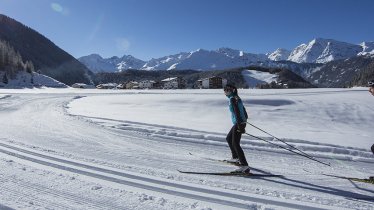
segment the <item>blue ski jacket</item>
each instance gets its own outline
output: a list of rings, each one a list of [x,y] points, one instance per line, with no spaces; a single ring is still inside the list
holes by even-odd
[[[226,97],[230,98],[229,99],[229,109],[231,113],[231,115],[232,123],[235,124],[240,123],[238,124],[247,122],[247,117],[248,119],[247,113],[243,104],[242,101],[239,96],[232,94]]]

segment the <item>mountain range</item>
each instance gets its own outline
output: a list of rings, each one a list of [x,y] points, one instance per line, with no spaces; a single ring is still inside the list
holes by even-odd
[[[277,61],[290,61],[296,63],[317,63],[324,64],[331,61],[345,59],[361,55],[374,54],[374,42],[363,42],[360,44],[354,44],[338,41],[331,39],[316,38],[306,44],[302,44],[296,47],[291,51],[279,48],[272,53],[264,54],[259,54],[247,53],[243,51],[227,48],[220,48],[216,50],[208,50],[200,49],[188,53],[184,52],[155,59],[147,61],[143,61],[130,55],[126,55],[121,58],[116,57],[106,58],[102,58],[99,54],[94,54],[82,57],[77,59],[93,72],[116,72],[129,69],[146,70],[183,70],[187,69],[198,70],[214,70],[227,69],[248,66],[280,66]]]
[[[22,63],[26,68],[26,72],[32,76],[34,70],[68,85],[75,83],[100,83],[106,81],[118,80],[125,81],[130,78],[141,78],[145,76],[150,79],[168,76],[173,71],[176,77],[184,69],[183,78],[189,78],[190,84],[199,79],[217,75],[226,77],[245,86],[242,76],[238,71],[249,69],[278,75],[277,81],[298,84],[293,87],[311,87],[306,83],[291,74],[294,73],[301,77],[313,86],[324,87],[351,87],[357,85],[361,86],[374,79],[374,42],[363,42],[359,44],[354,44],[328,39],[316,38],[306,44],[301,44],[292,50],[278,49],[271,53],[265,54],[256,54],[228,48],[220,48],[216,50],[208,50],[200,49],[190,52],[184,52],[159,58],[143,61],[130,55],[119,57],[103,58],[97,54],[82,57],[78,60],[57,46],[51,41],[36,31],[0,13],[0,40],[6,48],[3,47],[1,51],[13,55],[12,59],[20,60],[15,66]],[[12,79],[11,70],[7,67],[0,70],[3,85],[13,83],[7,79]],[[90,70],[94,72],[109,72],[108,75],[101,76],[97,74],[93,74]],[[130,77],[126,73],[131,69],[135,70]],[[112,72],[125,73],[119,75]],[[153,74],[153,73],[165,72],[162,74]],[[26,81],[33,79],[21,79]],[[29,84],[35,84],[35,80]],[[200,71],[194,73],[190,71]],[[10,53],[13,49],[14,53]]]

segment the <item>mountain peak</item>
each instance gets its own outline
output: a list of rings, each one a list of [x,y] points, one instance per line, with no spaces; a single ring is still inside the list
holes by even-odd
[[[333,39],[315,38],[307,44],[302,44],[295,48],[291,53],[288,60],[299,63],[325,63],[334,60],[339,59],[343,59],[355,56],[362,51],[362,47],[358,45],[348,43],[334,40]]]
[[[288,50],[281,48],[276,49],[273,53],[272,53],[268,55],[268,58],[271,60],[276,61],[287,60],[291,52]]]

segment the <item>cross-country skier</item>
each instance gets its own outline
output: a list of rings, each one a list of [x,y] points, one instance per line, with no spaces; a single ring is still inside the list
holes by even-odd
[[[374,97],[374,80],[368,82],[369,87],[369,91]]]
[[[226,138],[232,154],[232,159],[226,161],[230,162],[235,163],[240,167],[236,170],[233,172],[238,172],[249,173],[250,169],[247,162],[243,151],[240,145],[240,142],[242,134],[245,133],[246,122],[248,117],[242,101],[238,95],[237,88],[233,85],[226,85],[224,88],[224,93],[229,99],[229,108],[231,115],[233,126],[229,132]]]
[[[368,82],[369,87],[369,91],[374,97],[374,80]],[[374,143],[371,148],[371,149],[374,155]]]

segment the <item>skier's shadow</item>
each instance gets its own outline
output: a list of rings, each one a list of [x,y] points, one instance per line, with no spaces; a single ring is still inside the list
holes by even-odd
[[[374,203],[374,197],[357,193],[343,190],[331,187],[323,186],[318,185],[298,180],[287,178],[286,176],[282,176],[277,179],[273,179],[265,177],[259,177],[259,178],[272,182],[279,184],[281,184],[299,188],[311,190],[334,195],[338,195],[359,200],[364,200],[369,202]],[[355,185],[358,189],[373,193],[374,195],[374,191],[366,189],[359,188],[357,185]],[[279,179],[284,180],[289,182],[287,182],[279,181]],[[263,170],[258,170],[261,171]]]

